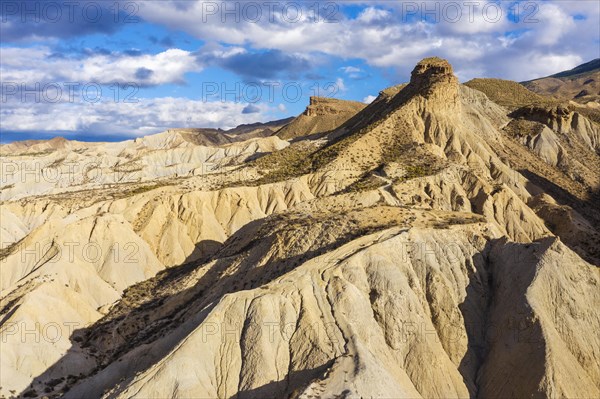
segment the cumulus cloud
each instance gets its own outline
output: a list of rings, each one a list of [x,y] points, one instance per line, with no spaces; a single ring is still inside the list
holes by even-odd
[[[31,40],[42,41],[47,41],[59,38],[69,38],[91,34],[111,34],[129,24],[136,23],[140,21],[137,15],[137,3],[126,0],[116,0],[109,2],[101,2],[92,0],[64,1],[16,0],[2,2],[0,9],[0,32],[3,42],[23,42]]]
[[[501,72],[496,66],[508,57],[520,52],[533,61],[532,68],[547,69],[543,61],[534,59],[533,55],[542,54],[562,57],[569,60],[581,59],[587,60],[599,57],[597,37],[589,32],[597,32],[600,24],[600,2],[563,2],[559,1],[513,2],[482,1],[478,2],[450,2],[462,5],[460,10],[453,9],[447,2],[435,1],[407,2],[374,1],[369,2],[352,2],[353,7],[358,4],[366,7],[355,17],[336,14],[338,23],[312,18],[307,4],[300,18],[291,22],[281,9],[263,10],[261,19],[250,21],[241,9],[229,16],[218,10],[212,14],[206,12],[207,2],[186,2],[185,7],[173,7],[169,1],[147,2],[140,8],[140,14],[147,20],[185,31],[203,40],[251,46],[257,49],[278,50],[287,54],[306,55],[317,53],[348,59],[362,59],[372,66],[395,69],[399,75],[406,76],[408,69],[421,58],[431,55],[439,55],[450,59],[458,70],[482,71],[485,76],[495,72],[496,77],[523,80],[528,73],[520,74],[513,67]],[[341,11],[346,3],[340,2]],[[562,62],[551,65],[566,65]]]
[[[300,4],[300,13],[293,7],[286,10],[283,3],[269,5],[265,3],[226,2],[165,0],[136,2],[135,14],[143,20],[186,32],[207,43],[206,48],[195,54],[173,48],[162,53],[151,55],[137,54],[140,60],[133,60],[134,54],[90,53],[82,66],[75,65],[75,74],[87,79],[82,70],[94,71],[94,79],[135,80],[137,75],[141,84],[153,85],[168,82],[181,82],[186,71],[198,69],[211,61],[246,78],[270,79],[276,76],[294,78],[315,68],[315,58],[326,56],[363,60],[371,66],[395,69],[399,76],[406,76],[411,66],[424,56],[437,55],[449,58],[458,71],[482,71],[485,76],[498,72],[497,64],[517,53],[553,55],[574,61],[576,55],[583,61],[598,57],[597,31],[600,24],[600,3],[548,1],[526,2],[499,2],[490,0],[475,2],[446,2],[426,0],[419,2],[393,2],[378,0],[367,2],[335,2],[339,9],[331,15],[324,3],[316,14],[313,3]],[[27,29],[46,35],[33,24],[20,24],[28,27],[16,27],[11,15],[7,24],[2,24],[3,39],[11,37],[13,31]],[[58,56],[49,69],[68,71],[74,66]],[[494,76],[519,80],[526,78],[511,68]],[[346,4],[365,7],[355,16],[344,15],[343,11]],[[166,35],[162,40],[151,36],[150,41],[172,47],[173,41]],[[533,59],[533,67],[545,68],[543,61]],[[84,29],[109,29],[98,23]],[[62,24],[52,24],[52,28],[61,34]],[[146,75],[139,68],[146,68],[157,73]],[[67,29],[77,32],[77,22]],[[356,73],[348,78],[355,79],[362,77]]]
[[[569,11],[554,4],[547,4],[540,8],[539,13],[537,13],[536,17],[539,21],[537,29],[535,31],[535,41],[540,45],[545,45],[549,46],[558,44],[563,37],[576,26],[574,19],[570,15]]]
[[[255,105],[251,104],[248,104],[247,106],[243,108],[242,113],[243,114],[251,114],[258,113],[261,111],[259,107]]]
[[[255,53],[241,52],[225,57],[219,58],[217,64],[244,77],[248,78],[271,79],[284,74],[292,78],[298,78],[302,72],[311,68],[309,62],[306,58],[292,54],[287,54],[279,50],[268,50],[270,51]]]
[[[341,78],[337,78],[335,82],[336,93],[337,92],[343,92],[347,90],[343,79]]]
[[[363,98],[362,102],[366,104],[369,104],[373,102],[377,97],[372,95],[369,95],[364,98]]]
[[[368,7],[361,11],[358,16],[357,20],[362,22],[369,23],[377,22],[386,20],[391,19],[392,15],[389,11],[372,7]]]
[[[511,52],[511,56],[506,58],[498,57],[495,65],[487,67],[492,77],[501,74],[511,76],[521,81],[529,80],[553,74],[557,72],[570,69],[589,60],[585,60],[577,54],[560,54],[536,52],[520,54],[516,52]]]
[[[202,70],[202,66],[195,55],[191,52],[179,49],[170,49],[157,54],[143,54],[109,53],[101,52],[92,54],[83,58],[69,57],[56,57],[54,52],[47,46],[39,46],[34,48],[11,47],[0,47],[0,56],[2,60],[0,70],[4,82],[11,82],[24,83],[72,82],[106,84],[115,83],[133,83],[143,86],[150,86],[171,83],[183,83],[185,74],[189,72]]]
[[[250,105],[234,102],[206,102],[184,98],[167,97],[143,99],[133,103],[106,101],[95,103],[80,101],[69,103],[24,103],[17,101],[5,102],[0,113],[5,131],[18,132],[28,132],[35,131],[40,133],[49,132],[95,133],[134,136],[140,136],[166,130],[175,127],[200,127],[231,128],[241,124],[268,120],[269,107],[261,104]]]
[[[113,18],[95,23],[79,18],[68,24],[50,22],[47,15],[38,22],[22,24],[10,9],[2,8],[2,17],[7,20],[0,25],[3,43],[0,49],[2,82],[25,83],[29,88],[36,83],[69,82],[109,84],[134,84],[142,88],[185,83],[186,75],[213,66],[233,72],[246,80],[319,79],[328,74],[326,68],[335,65],[337,93],[347,90],[348,81],[370,77],[365,69],[379,68],[383,75],[396,83],[406,79],[417,61],[423,57],[436,55],[449,59],[462,81],[478,76],[507,78],[520,81],[557,73],[599,56],[600,3],[596,1],[578,2],[553,1],[533,2],[511,2],[481,1],[470,9],[462,8],[460,18],[447,2],[426,0],[419,2],[391,2],[382,0],[339,2],[340,12],[331,14],[322,3],[317,16],[312,3],[301,3],[301,14],[287,16],[280,4],[273,9],[266,3],[252,2],[263,6],[260,18],[253,20],[246,2],[182,1],[135,1],[135,15],[142,20],[192,35],[205,44],[197,51],[179,49],[170,35],[144,36],[143,41],[163,46],[165,50],[154,54],[135,48],[115,51],[113,46],[71,49],[68,42],[55,40],[97,33],[113,33],[124,26],[126,15],[117,13],[119,24],[109,11],[103,15]],[[261,104],[206,102],[167,97],[141,100],[136,104],[123,103],[57,102],[26,104],[13,101],[3,102],[1,112],[3,128],[46,131],[104,131],[142,134],[176,126],[230,127],[259,120],[270,110]],[[357,13],[341,13],[347,4],[363,9]],[[228,14],[210,7],[242,7]],[[18,0],[17,4],[42,4],[33,0]],[[285,112],[285,105],[281,104],[272,111]],[[92,0],[80,0],[79,7],[87,6]],[[6,44],[16,42],[31,42],[26,46]],[[126,14],[123,1],[119,0],[119,10]],[[363,102],[373,101],[374,96],[366,96]],[[372,68],[360,68],[352,65],[367,65]],[[105,9],[115,5],[99,5]],[[501,18],[494,17],[500,9]],[[528,4],[537,7],[525,9]]]

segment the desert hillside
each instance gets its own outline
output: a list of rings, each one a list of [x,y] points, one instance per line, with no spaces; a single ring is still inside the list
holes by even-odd
[[[300,136],[304,136],[328,132],[337,128],[364,108],[365,104],[357,102],[340,100],[331,98],[315,97],[310,97],[310,103],[304,112],[279,130],[277,134],[280,138],[289,139]]]
[[[550,96],[565,100],[571,100],[575,102],[581,103],[597,109],[600,107],[600,58],[598,58],[567,71],[546,77],[521,83],[529,89],[539,94]]]
[[[62,139],[14,143],[0,147],[4,172],[1,190],[0,327],[2,334],[0,397],[131,398],[445,398],[600,397],[600,118],[596,109],[549,97],[544,90],[530,91],[515,82],[481,78],[461,85],[448,61],[433,56],[417,63],[408,82],[385,88],[371,104],[312,97],[306,111],[296,118],[223,130],[178,129],[118,143],[86,143]]]

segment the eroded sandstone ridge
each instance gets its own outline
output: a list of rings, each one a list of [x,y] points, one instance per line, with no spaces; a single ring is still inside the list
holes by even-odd
[[[365,107],[364,103],[340,100],[332,98],[318,97],[314,96],[310,98],[310,103],[304,112],[276,133],[280,138],[287,139],[314,134],[329,132],[337,128]]]
[[[503,83],[495,81],[489,94],[459,83],[447,61],[430,57],[416,65],[409,83],[383,90],[369,106],[337,100],[313,99],[306,112],[279,129],[257,125],[239,128],[248,138],[219,143],[212,132],[174,130],[128,142],[85,145],[66,141],[12,145],[13,153],[1,159],[13,172],[2,187],[1,308],[2,350],[0,391],[3,396],[103,398],[316,398],[413,398],[600,397],[600,248],[598,193],[598,123],[571,109],[538,104],[501,105],[493,101]],[[18,177],[36,166],[42,174],[59,170],[58,178]],[[63,170],[72,164],[93,166],[69,177]]]

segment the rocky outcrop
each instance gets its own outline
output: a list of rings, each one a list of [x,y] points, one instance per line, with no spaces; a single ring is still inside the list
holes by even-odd
[[[436,94],[439,100],[444,100],[452,104],[456,104],[458,96],[458,79],[454,76],[452,66],[445,60],[435,57],[427,58],[419,62],[413,70],[411,74],[411,79],[408,86],[409,90],[419,93],[426,97]]]
[[[520,118],[542,123],[552,130],[560,134],[574,137],[581,141],[593,151],[600,152],[600,127],[589,120],[578,112],[575,112],[565,106],[545,107],[532,106],[522,108],[516,111],[511,115],[515,118]]]
[[[331,98],[317,97],[311,96],[309,100],[309,105],[304,112],[303,115],[310,116],[331,116],[339,114],[344,112],[335,106],[340,102],[336,100]]]
[[[316,97],[314,96],[310,98],[310,104],[303,113],[277,132],[277,136],[283,139],[289,139],[332,131],[338,128],[364,108],[366,105],[358,102],[341,100],[332,98]]]

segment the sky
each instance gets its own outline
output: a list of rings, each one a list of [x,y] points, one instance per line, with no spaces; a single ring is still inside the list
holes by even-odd
[[[424,57],[439,56],[449,60],[461,82],[480,76],[524,81],[556,73],[600,57],[600,1],[426,1],[308,1],[94,0],[1,0],[0,5],[0,142],[28,139],[43,139],[57,136],[90,141],[115,141],[146,135],[178,127],[204,127],[228,129],[241,124],[281,119],[301,113],[313,94],[370,103],[384,88],[408,81],[415,64]]]

